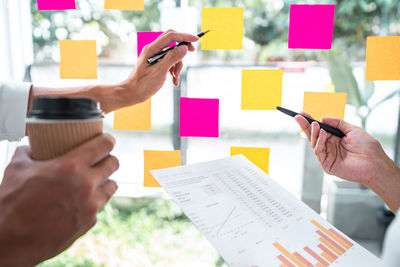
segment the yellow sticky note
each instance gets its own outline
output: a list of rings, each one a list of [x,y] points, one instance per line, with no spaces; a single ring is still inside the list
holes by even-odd
[[[268,174],[269,166],[269,155],[270,149],[268,148],[246,147],[231,147],[231,156],[241,154],[243,155],[261,169]]]
[[[105,9],[124,10],[133,10],[140,11],[144,10],[144,0],[105,0]]]
[[[144,187],[161,187],[154,177],[151,175],[150,170],[162,169],[165,168],[181,166],[181,151],[177,150],[173,151],[156,151],[144,150]]]
[[[82,41],[78,40],[59,40],[60,52],[60,79],[97,79],[97,63],[96,40],[86,40]]]
[[[385,80],[400,80],[400,36],[391,36],[387,37],[367,37],[366,58],[366,81]]]
[[[322,117],[333,117],[337,118],[344,119],[344,115],[347,98],[347,93],[340,93],[318,92],[304,92],[303,110],[308,113],[316,120],[321,121]]]
[[[242,70],[242,97],[241,108],[244,110],[275,110],[275,106],[281,106],[282,98],[282,86],[283,70]]]
[[[152,130],[151,117],[151,99],[147,100],[147,101],[131,106],[120,109],[114,112],[114,119],[113,130],[137,130],[148,131]]]
[[[201,30],[204,31],[211,30],[201,38],[201,50],[238,50],[242,49],[243,31],[243,13],[244,9],[240,7],[235,7],[231,8],[202,8],[202,21]]]

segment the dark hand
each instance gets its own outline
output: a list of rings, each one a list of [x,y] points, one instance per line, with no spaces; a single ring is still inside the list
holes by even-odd
[[[67,248],[78,238],[84,234],[96,224],[96,212],[110,199],[117,189],[116,183],[108,178],[119,166],[118,160],[109,154],[115,143],[114,138],[104,133],[63,156],[53,160],[38,162],[32,160],[29,156],[29,147],[20,147],[16,152],[10,164],[5,171],[3,181],[0,187],[0,266],[33,266],[60,253]]]

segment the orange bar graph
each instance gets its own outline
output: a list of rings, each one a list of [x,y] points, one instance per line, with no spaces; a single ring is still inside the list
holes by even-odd
[[[343,253],[346,251],[338,244],[326,235],[320,231],[318,230],[315,232],[330,243],[340,251]]]
[[[309,221],[316,227],[315,232],[319,241],[317,245],[318,249],[313,246],[313,250],[306,246],[304,247],[304,251],[296,251],[288,252],[295,249],[289,246],[289,251],[277,242],[273,243],[273,245],[281,254],[276,257],[280,260],[280,267],[327,267],[332,263],[339,259],[344,253],[354,245],[346,236],[340,233],[333,228],[326,228],[315,220]],[[315,263],[314,258],[317,262]]]
[[[323,257],[331,263],[334,261],[329,255],[324,252],[322,253],[321,254],[322,258]]]
[[[329,228],[329,231],[340,239],[345,243],[347,243],[345,244],[349,246],[348,247],[347,249],[353,246],[353,243],[351,242],[336,231],[335,230],[331,228],[330,230]]]
[[[296,252],[294,253],[293,254],[293,255],[308,267],[315,267],[301,255],[297,252]]]
[[[319,241],[320,241],[326,246],[333,251],[339,256],[343,255],[343,252],[342,252],[335,247],[330,243],[328,241],[321,237],[320,239],[319,237]]]
[[[277,258],[284,263],[280,266],[282,266],[283,265],[287,267],[297,267],[293,264],[283,256],[281,255],[280,254]]]
[[[338,258],[337,255],[336,255],[331,251],[323,245],[321,244],[319,244],[318,247],[331,257],[334,261],[335,260]]]
[[[292,254],[284,248],[277,242],[276,241],[273,245],[280,251],[288,258],[298,266],[301,267],[307,267],[300,261]]]
[[[312,220],[311,223],[313,224],[322,231],[328,235],[338,243],[344,247],[344,248],[348,249],[352,246],[350,246],[340,238],[335,235],[335,234],[328,230],[320,224],[314,220]]]
[[[317,261],[325,267],[326,267],[330,264],[328,262],[323,259],[317,254],[309,248],[307,247],[305,247],[304,250],[317,260]]]

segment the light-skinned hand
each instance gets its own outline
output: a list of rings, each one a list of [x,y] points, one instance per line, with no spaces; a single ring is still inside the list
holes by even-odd
[[[377,157],[384,155],[384,151],[378,141],[373,138],[360,128],[352,125],[342,120],[335,118],[323,118],[321,122],[339,129],[347,136],[339,138],[331,134],[320,128],[318,123],[314,122],[310,125],[303,116],[298,115],[294,118],[304,132],[307,138],[310,142],[320,164],[326,172],[344,179],[368,185],[374,177],[376,177],[379,170],[375,163]],[[312,117],[304,112],[304,115],[311,118]]]
[[[168,30],[158,37],[154,42],[149,44],[144,47],[141,53],[136,66],[128,78],[128,79],[120,84],[121,90],[114,93],[114,96],[119,96],[124,97],[117,100],[115,104],[119,104],[129,102],[126,105],[132,104],[133,100],[136,103],[145,101],[153,96],[165,83],[168,73],[172,76],[174,85],[178,87],[180,74],[183,67],[182,61],[188,51],[194,51],[195,47],[191,44],[187,45],[178,46],[166,54],[166,56],[154,64],[149,64],[146,60],[168,47],[171,42],[189,42],[189,43],[198,41],[198,37],[194,35],[182,33],[178,33],[172,30]],[[106,111],[116,109],[112,106],[105,108],[103,104],[102,109]]]
[[[60,253],[67,248],[78,238],[84,234],[96,224],[96,212],[110,199],[117,189],[116,183],[107,178],[119,168],[118,160],[109,154],[115,145],[115,139],[106,133],[91,140],[65,155],[49,161],[33,161],[29,155],[29,147],[22,147],[18,148],[11,162],[5,171],[3,180],[0,187],[0,266],[33,266]]]
[[[320,128],[319,124],[314,122],[310,125],[306,119],[301,115],[297,115],[295,119],[305,134],[312,147],[319,162],[326,173],[351,181],[360,183],[369,187],[381,196],[381,197],[393,210],[397,210],[400,204],[400,172],[398,167],[394,163],[385,153],[379,142],[359,127],[350,124],[338,118],[323,118],[321,122],[330,126],[337,128],[343,132],[346,136],[342,138],[337,137]],[[302,112],[303,115],[312,118],[309,114]]]
[[[145,46],[142,51],[135,67],[127,79],[116,84],[108,85],[94,85],[63,88],[49,88],[32,86],[29,99],[28,109],[31,107],[33,99],[40,96],[75,96],[92,98],[99,102],[102,110],[106,113],[128,106],[134,105],[146,101],[161,89],[165,82],[168,74],[172,76],[174,85],[178,87],[180,74],[183,67],[182,61],[188,51],[194,51],[195,47],[191,43],[199,40],[199,37],[190,34],[178,33],[172,30],[168,30],[161,35],[152,43]],[[160,52],[172,42],[187,42],[191,44],[176,47],[155,64],[150,65],[146,60]]]

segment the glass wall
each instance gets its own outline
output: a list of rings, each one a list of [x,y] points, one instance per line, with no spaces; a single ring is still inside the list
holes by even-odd
[[[136,12],[104,10],[103,0],[77,0],[77,10],[61,11],[37,11],[36,0],[19,0],[30,5],[31,19],[27,28],[23,26],[28,16],[17,16],[12,8],[2,10],[2,22],[7,20],[9,30],[0,32],[5,41],[0,43],[1,51],[13,46],[13,39],[21,29],[29,29],[33,34],[28,47],[20,47],[18,52],[9,53],[10,61],[30,65],[19,57],[30,50],[35,62],[27,72],[31,82],[38,86],[59,87],[100,83],[114,84],[126,78],[137,62],[136,31],[164,31],[170,28],[186,32],[194,33],[201,28],[201,7],[222,6],[245,6],[245,34],[242,51],[196,51],[186,58],[181,87],[175,89],[169,79],[165,85],[152,99],[152,131],[113,131],[113,113],[106,114],[104,130],[114,135],[118,141],[113,153],[120,159],[120,169],[111,177],[119,183],[118,195],[99,213],[97,226],[64,253],[41,266],[224,266],[223,262],[214,249],[160,188],[143,188],[143,150],[171,150],[180,148],[183,152],[183,162],[188,164],[230,156],[230,146],[270,147],[269,175],[297,197],[301,199],[305,170],[305,148],[308,144],[292,119],[274,111],[241,111],[241,69],[284,69],[282,106],[298,111],[302,110],[304,91],[331,92],[334,86],[327,65],[329,52],[317,50],[288,50],[287,45],[289,8],[292,0],[223,0],[219,1],[203,0],[145,0],[145,12]],[[340,53],[350,62],[361,93],[365,94],[365,38],[371,35],[400,35],[400,24],[398,20],[400,5],[397,1],[349,1],[335,0],[336,10],[333,49],[332,53]],[[358,110],[350,100],[346,106],[345,120],[358,125],[363,125],[360,116],[367,116],[365,129],[381,142],[389,156],[393,156],[399,109],[399,98],[395,96],[382,102],[388,96],[400,89],[400,82],[375,82],[375,91]],[[220,99],[220,138],[180,138],[173,127],[178,125],[177,106],[179,96]],[[98,80],[59,80],[59,50],[58,39],[96,40],[99,61]],[[1,143],[0,163],[8,161],[16,145]],[[12,77],[11,68],[16,74],[20,68],[0,66],[0,77]],[[322,212],[326,212],[328,188],[324,186]],[[318,4],[324,2],[311,0],[302,3]],[[174,146],[174,140],[180,140],[181,147]],[[12,22],[18,17],[21,25]],[[369,114],[366,106],[374,109]],[[349,88],[347,94],[353,94]],[[326,177],[327,181],[334,178]]]

